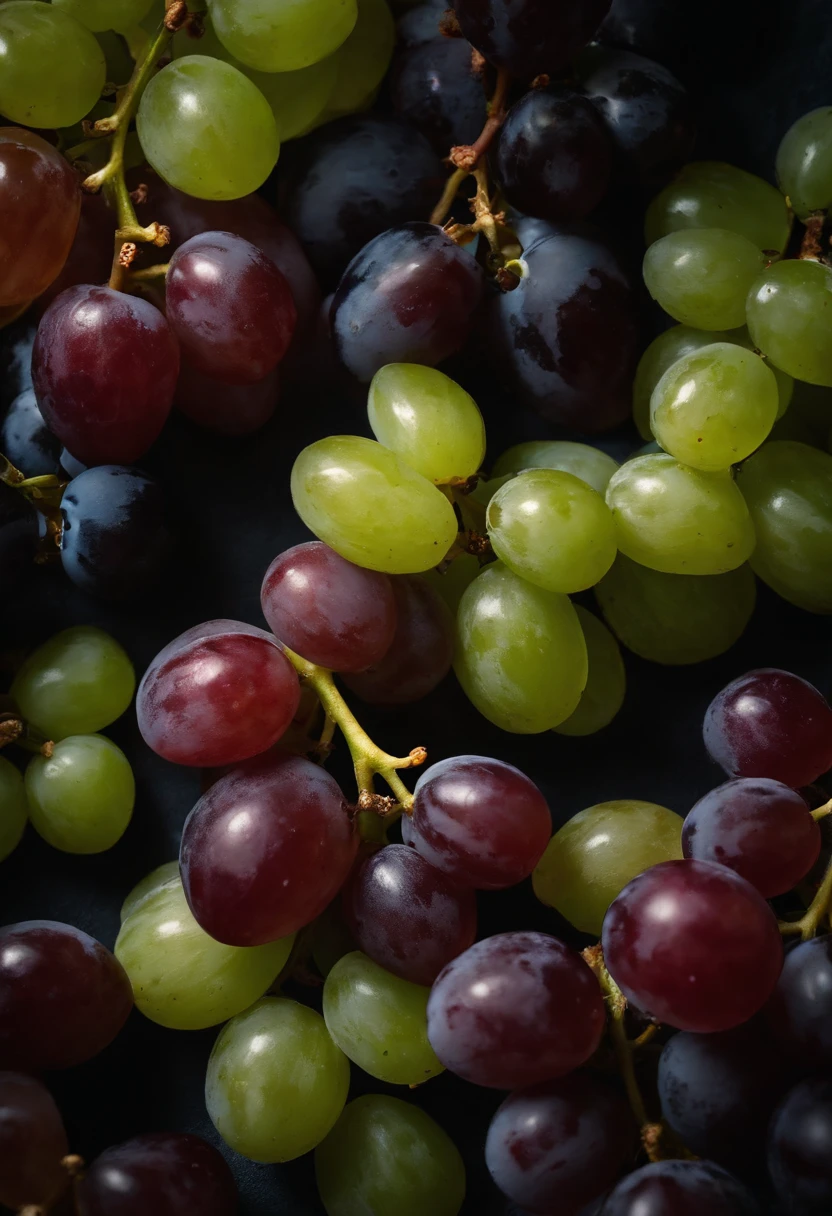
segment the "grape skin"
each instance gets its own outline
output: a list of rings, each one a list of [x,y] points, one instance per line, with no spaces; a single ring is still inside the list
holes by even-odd
[[[47,1206],[63,1192],[70,1179],[60,1163],[70,1150],[60,1113],[50,1093],[38,1080],[20,1073],[0,1071],[0,1202],[16,1211],[28,1205]]]
[[[491,474],[492,480],[534,468],[555,469],[570,473],[584,481],[603,496],[610,479],[619,467],[619,463],[605,452],[587,444],[555,440],[521,442],[506,450],[494,464]]]
[[[340,114],[349,114],[368,107],[374,101],[376,92],[387,74],[395,44],[395,24],[387,0],[358,0],[358,12],[355,26],[332,57],[336,66],[336,79],[327,101],[325,117],[333,117]]]
[[[752,341],[778,367],[799,380],[819,385],[832,386],[832,316],[828,308],[832,287],[832,269],[812,259],[790,259],[775,263],[759,273],[749,290],[747,302],[747,322]]]
[[[174,406],[195,423],[219,434],[236,437],[249,435],[261,429],[272,417],[277,407],[280,395],[280,382],[277,368],[256,384],[231,385],[196,371],[183,359],[177,383]]]
[[[805,220],[811,212],[828,210],[832,205],[832,179],[829,172],[829,156],[832,149],[832,109],[827,106],[812,110],[796,120],[782,138],[776,156],[776,171],[778,184],[783,194],[787,196],[799,219]]]
[[[244,63],[264,72],[282,72],[296,70],[317,62],[334,52],[347,38],[355,26],[358,14],[356,0],[303,0],[299,3],[276,3],[272,0],[211,0],[211,15],[217,35],[229,52]]]
[[[504,0],[457,0],[455,10],[464,37],[491,63],[516,75],[530,79],[540,73],[553,73],[566,66],[580,49],[588,42],[607,14],[612,0],[589,0],[577,7],[568,0],[513,0],[507,5]]]
[[[787,245],[791,229],[791,220],[782,194],[764,180],[735,166],[715,161],[699,161],[687,165],[677,173],[672,182],[653,199],[645,215],[645,241],[648,246],[670,232],[690,228],[726,228],[743,236],[764,251],[782,252]]]
[[[20,842],[24,833],[28,817],[28,810],[23,777],[17,767],[4,757],[0,755],[0,861],[5,860],[14,850]]]
[[[629,1175],[610,1192],[601,1209],[602,1216],[689,1216],[739,1216],[758,1216],[758,1207],[750,1191],[729,1173],[713,1163],[705,1161],[667,1160],[645,1166]]]
[[[584,636],[588,659],[588,678],[578,706],[571,716],[554,728],[555,732],[564,736],[579,737],[594,734],[608,725],[621,710],[626,692],[626,673],[619,646],[612,634],[596,616],[576,603],[575,608]]]
[[[832,1065],[832,999],[832,937],[825,935],[797,944],[786,953],[782,972],[775,990],[765,1009],[768,1024],[784,1050],[802,1066],[827,1069]]]
[[[746,323],[746,299],[752,288],[757,291],[764,265],[764,254],[742,235],[723,228],[675,230],[650,246],[644,258],[643,269],[644,282],[653,299],[677,321],[695,328],[720,331],[737,328]],[[765,353],[771,353],[757,340],[752,328],[752,337]],[[752,313],[747,320],[751,328]]]
[[[790,1216],[824,1216],[832,1203],[832,1169],[830,1163],[832,1144],[832,1082],[822,1077],[814,1077],[800,1083],[786,1096],[773,1117],[769,1129],[769,1171],[777,1196]]]
[[[95,854],[113,847],[126,831],[131,819],[135,800],[135,782],[130,764],[122,751],[108,739],[97,735],[68,737],[57,743],[51,757],[35,756],[30,760],[25,777],[26,794],[30,819],[35,830],[53,847],[72,854]]]
[[[86,1171],[77,1189],[78,1216],[140,1216],[152,1209],[156,1216],[178,1216],[187,1212],[198,1212],[200,1216],[234,1216],[238,1211],[238,1194],[231,1171],[219,1152],[199,1137],[182,1133],[161,1132],[141,1135],[108,1149],[98,1157]]]
[[[61,445],[48,429],[37,404],[34,390],[29,388],[14,399],[7,412],[0,429],[0,443],[3,453],[11,463],[27,477],[59,474]]]
[[[486,119],[485,95],[482,82],[472,70],[470,46],[462,39],[449,39],[439,35],[438,24],[445,4],[435,12],[424,5],[411,10],[399,24],[400,32],[406,20],[415,19],[422,9],[428,10],[427,25],[430,35],[421,42],[403,45],[394,59],[390,79],[392,106],[399,117],[412,123],[429,141],[438,154],[444,156],[452,146],[472,144],[481,131]]]
[[[54,5],[47,6],[32,0],[9,0],[0,11],[0,112],[14,123],[42,128],[68,127],[80,121],[98,101],[105,82],[106,67],[104,53],[92,33],[77,20]]]

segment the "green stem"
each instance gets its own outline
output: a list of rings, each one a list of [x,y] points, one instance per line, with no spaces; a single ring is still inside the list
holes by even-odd
[[[816,821],[824,818],[830,814],[832,814],[832,798],[826,803],[811,812],[812,816]]]
[[[796,921],[780,922],[779,927],[782,935],[800,934],[804,941],[808,940],[813,937],[817,930],[823,917],[827,914],[832,903],[832,861],[830,861],[823,879],[815,896],[803,917]]]
[[[131,271],[131,282],[139,283],[144,282],[154,282],[160,279],[164,279],[168,273],[169,263],[156,264],[149,267],[133,271]]]

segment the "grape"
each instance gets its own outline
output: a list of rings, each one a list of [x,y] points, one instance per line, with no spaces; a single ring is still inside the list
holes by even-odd
[[[120,923],[123,925],[127,918],[132,915],[144,900],[162,888],[179,882],[179,862],[177,860],[161,864],[149,873],[134,886],[124,900],[120,910]]]
[[[198,926],[187,904],[181,881],[177,876],[144,896],[124,920],[114,949],[130,980],[137,1008],[151,1020],[172,1029],[196,1030],[219,1024],[244,1011],[267,991],[288,959],[294,939],[290,936],[270,943],[249,948],[224,945],[214,940]]]
[[[304,523],[338,554],[358,565],[388,573],[416,573],[440,564],[457,537],[457,523],[452,507],[442,493],[385,447],[366,438],[351,436],[329,436],[305,448],[296,459],[291,473],[291,489],[294,506]]]
[[[602,1216],[701,1216],[705,1212],[710,1216],[758,1216],[758,1208],[750,1191],[729,1173],[710,1161],[666,1160],[645,1166],[628,1175],[608,1195],[601,1209]]]
[[[764,1004],[775,986],[782,964],[782,948],[777,922],[767,904],[751,884],[724,866],[694,860],[669,860],[655,865],[631,881],[613,901],[604,920],[602,942],[607,967],[624,995],[649,1017],[680,1029],[706,1033],[730,1029],[751,1018]]]
[[[263,72],[286,72],[309,66],[328,56],[344,42],[356,24],[357,0],[273,0],[211,0],[210,11],[217,36],[230,53],[242,62]]]
[[[456,674],[468,697],[490,722],[514,733],[531,734],[547,730],[567,719],[576,709],[587,680],[587,653],[579,620],[568,597],[533,586],[498,563],[485,568],[464,593],[458,610],[455,665]]]
[[[723,470],[751,455],[766,439],[777,417],[778,405],[778,387],[774,375],[756,355],[728,342],[716,342],[677,360],[663,375],[652,392],[650,412],[650,428],[663,449],[687,465],[710,472]]]
[[[618,462],[605,452],[586,444],[554,440],[522,442],[506,450],[495,463],[491,475],[494,479],[536,468],[555,469],[572,474],[584,481],[600,494],[604,494],[610,479],[619,467]]]
[[[27,389],[32,387],[32,374],[31,369],[32,351],[36,334],[36,325],[22,321],[6,330],[2,337],[2,349],[0,349],[0,364],[3,374],[0,380],[0,408],[7,408],[17,396]]]
[[[103,945],[77,928],[58,922],[43,920],[22,922],[0,928],[0,1068],[16,1067],[30,1072],[70,1067],[92,1058],[110,1044],[125,1023],[132,1006],[131,988],[121,965]]]
[[[794,789],[809,786],[832,767],[832,709],[817,689],[796,675],[774,668],[752,670],[731,682],[717,694],[706,711],[703,730],[705,745],[712,758],[732,777],[762,777],[778,781]]]
[[[463,35],[489,62],[518,76],[530,79],[540,73],[554,73],[568,65],[575,55],[590,39],[608,12],[611,0],[588,0],[578,6],[566,0],[516,0],[509,6],[502,0],[457,0],[454,7]]]
[[[825,106],[806,113],[794,122],[783,137],[777,150],[776,169],[778,184],[799,219],[804,220],[814,211],[828,211],[832,205],[832,177],[829,170],[829,158],[832,148],[832,108]]]
[[[763,778],[741,778],[723,784],[707,794],[696,803],[686,818],[682,837],[685,857],[714,862],[730,867],[745,878],[767,899],[788,892],[807,875],[818,859],[821,843],[820,829],[801,795],[779,782]]]
[[[0,13],[0,112],[13,122],[41,128],[67,127],[79,122],[98,101],[105,82],[105,57],[93,34],[72,16],[53,5],[46,6],[35,0],[7,0]],[[54,204],[56,213],[61,205],[55,196]],[[38,216],[39,224],[47,218]],[[77,203],[74,208],[77,220]]]
[[[333,56],[336,67],[336,81],[327,101],[327,115],[348,114],[363,108],[371,102],[389,67],[395,43],[395,24],[386,0],[357,0],[358,15],[354,28]]]
[[[167,183],[200,199],[227,200],[240,198],[261,186],[277,162],[280,146],[278,130],[269,103],[251,81],[231,65],[205,56],[191,55],[171,62],[152,78],[142,95],[137,114],[137,131],[146,159]],[[216,23],[216,6],[211,11]]]
[[[135,798],[135,783],[131,767],[124,753],[108,739],[97,735],[68,736],[57,744],[51,757],[34,756],[26,769],[25,784],[31,822],[38,833],[52,846],[65,852],[80,854],[99,853],[112,847],[126,831],[132,815]]]
[[[467,553],[462,553],[457,555],[446,570],[433,569],[421,577],[440,595],[455,618],[461,598],[467,588],[480,572],[481,568],[477,558]]]
[[[587,1072],[578,1073],[511,1094],[499,1107],[490,1124],[485,1147],[486,1164],[497,1186],[504,1194],[530,1212],[576,1213],[615,1182],[633,1151],[634,1133],[626,1101],[610,1086]]]
[[[832,1149],[832,1082],[823,1077],[813,1077],[795,1086],[784,1099],[775,1113],[770,1124],[768,1163],[771,1178],[778,1197],[789,1216],[825,1216],[832,1203],[832,1168],[830,1164]]]
[[[196,371],[182,360],[173,403],[183,414],[201,426],[222,435],[241,436],[252,434],[263,427],[273,415],[278,403],[280,388],[277,368],[258,383],[246,385],[230,385]]]
[[[473,315],[484,289],[484,274],[470,253],[456,245],[437,225],[413,221],[390,229],[370,241],[348,265],[335,293],[331,310],[332,337],[342,364],[362,382],[369,382],[380,368],[390,363],[422,363],[432,366],[460,350],[468,337]]]
[[[832,318],[827,310],[832,286],[832,269],[811,259],[793,259],[772,264],[750,286],[747,303],[747,322],[752,341],[778,367],[797,379],[832,387]]]
[[[16,674],[10,692],[22,715],[55,742],[70,735],[92,734],[111,724],[129,707],[135,688],[135,672],[127,654],[114,638],[94,626],[74,626],[55,635],[29,655]]]
[[[736,569],[748,559],[755,545],[754,528],[745,502],[728,472],[706,472],[689,468],[664,452],[638,457],[626,462],[609,482],[606,499],[615,520],[618,546],[625,555],[651,569],[674,574],[715,575]]]
[[[4,860],[12,853],[19,843],[24,833],[28,816],[28,808],[23,778],[17,767],[4,757],[0,755],[0,861]]]
[[[143,1134],[105,1151],[88,1168],[76,1191],[79,1216],[141,1216],[151,1210],[158,1216],[177,1216],[188,1211],[199,1212],[200,1216],[235,1216],[239,1209],[237,1191],[230,1169],[218,1151],[199,1137],[190,1134],[166,1132]]]
[[[763,251],[782,252],[788,243],[791,227],[791,220],[782,195],[766,181],[735,166],[717,161],[698,161],[685,166],[652,201],[645,216],[645,240],[648,246],[671,232],[692,228],[723,228],[740,234]]]
[[[332,1041],[321,1015],[291,1000],[266,997],[230,1021],[220,1032],[209,1060],[206,1081],[206,1106],[214,1125],[229,1146],[253,1160],[269,1164],[291,1160],[311,1150],[329,1133],[344,1108],[349,1084],[349,1062]]]
[[[584,736],[596,733],[609,724],[622,708],[626,690],[626,673],[618,644],[610,632],[596,616],[579,605],[575,605],[587,649],[588,661],[588,678],[577,708],[572,715],[554,728],[556,733],[567,736]]]
[[[153,0],[51,0],[54,5],[75,18],[92,31],[97,32],[114,29],[125,30],[139,23],[149,12]]]
[[[413,124],[429,141],[439,155],[446,155],[452,146],[473,144],[483,127],[486,119],[485,95],[482,81],[473,70],[470,46],[463,39],[445,38],[439,35],[438,22],[445,6],[443,1],[438,11],[423,5],[413,10],[399,24],[401,30],[406,20],[424,11],[428,13],[428,27],[432,26],[432,34],[421,42],[405,44],[394,59],[390,79],[391,101],[397,115]]]
[[[520,473],[501,487],[490,501],[487,511],[488,535],[497,557],[516,574],[547,590],[570,594],[594,586],[611,567],[617,552],[615,523],[601,495],[578,477],[560,470],[536,469]]]
[[[61,445],[49,430],[40,412],[33,389],[28,389],[15,398],[7,412],[0,431],[0,445],[6,458],[27,477],[57,475],[59,471]]]
[[[257,946],[289,936],[321,914],[343,884],[355,859],[358,841],[344,796],[332,777],[306,759],[268,754],[237,768],[219,780],[203,795],[186,819],[179,856],[187,900],[200,926],[218,941],[234,946]]]
[[[666,312],[676,320],[695,328],[721,331],[741,327],[746,321],[746,298],[754,285],[755,291],[771,272],[767,270],[762,279],[764,260],[762,252],[742,235],[723,228],[702,228],[671,232],[651,245],[644,258],[643,269],[644,280],[650,294]],[[759,343],[752,327],[752,337]],[[749,327],[753,315],[749,312]]]
[[[437,484],[465,480],[477,473],[485,455],[485,426],[477,405],[468,393],[442,372],[417,364],[390,364],[377,371],[369,387],[367,410],[370,426],[379,442],[391,449],[410,467]]]
[[[603,998],[595,977],[581,957],[554,937],[534,932],[504,933],[478,942],[444,969],[433,987],[428,1005],[428,1033],[430,1042],[445,1067],[472,1083],[499,1089],[514,1089],[560,1077],[579,1067],[593,1054],[601,1039],[605,1020]]]
[[[240,622],[221,620],[194,627],[169,643],[151,662],[138,689],[136,708],[139,727],[145,742],[164,758],[180,764],[209,767],[235,763],[267,750],[286,732],[299,706],[300,690],[297,676],[272,635]]]
[[[329,669],[349,672],[362,671],[383,659],[393,642],[396,628],[396,603],[391,582],[386,575],[356,567],[320,542],[309,542],[284,551],[272,562],[265,575],[261,591],[262,610],[271,629],[281,641],[307,660]]]
[[[82,285],[66,289],[46,310],[39,325],[33,353],[34,386],[39,406],[48,426],[68,449],[86,465],[117,463],[128,464],[142,456],[160,434],[171,407],[179,368],[179,354],[176,339],[164,316],[148,301],[102,286]]]
[[[70,1177],[60,1163],[70,1150],[60,1113],[50,1093],[37,1079],[15,1072],[0,1072],[0,1202],[16,1211],[29,1205],[46,1207],[66,1189]]]
[[[780,978],[765,1011],[771,1029],[784,1049],[802,1065],[827,1071],[832,1063],[832,995],[832,938],[826,935],[799,943],[786,953]]]
[[[402,47],[415,47],[434,40],[443,40],[447,42],[460,42],[464,40],[443,38],[439,24],[447,10],[445,0],[424,0],[410,8],[410,0],[400,0],[399,7],[406,10],[398,20],[396,25],[398,41]]]

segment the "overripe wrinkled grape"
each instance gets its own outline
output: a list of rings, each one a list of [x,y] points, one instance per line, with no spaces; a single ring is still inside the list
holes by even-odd
[[[706,1161],[666,1160],[644,1166],[623,1179],[606,1198],[601,1209],[602,1216],[701,1216],[705,1211],[710,1216],[758,1216],[758,1208],[750,1191],[729,1173],[717,1165]]]
[[[747,302],[747,322],[752,341],[775,365],[796,378],[814,384],[832,386],[832,315],[829,311],[829,302],[832,295],[832,268],[811,259],[792,259],[776,262],[760,273],[750,287]]]
[[[554,469],[570,473],[584,481],[603,496],[611,477],[619,467],[618,462],[601,450],[586,444],[560,440],[541,440],[521,443],[510,448],[501,455],[493,466],[491,477],[497,478],[535,468]]]
[[[513,0],[507,5],[504,0],[457,0],[454,8],[465,38],[493,64],[506,69],[515,75],[530,79],[539,73],[554,72],[566,66],[574,56],[590,39],[607,14],[611,0],[590,0],[578,6],[563,0]]]
[[[651,203],[645,217],[645,238],[648,245],[671,232],[691,228],[726,228],[745,237],[763,251],[782,252],[789,240],[791,221],[782,195],[766,181],[735,166],[717,161],[697,161],[685,166]]]
[[[219,1152],[199,1137],[184,1133],[160,1132],[141,1135],[106,1150],[88,1167],[76,1192],[79,1216],[139,1216],[152,1209],[156,1216],[177,1216],[188,1211],[199,1212],[201,1216],[234,1216],[238,1211],[238,1194],[231,1171]]]
[[[48,1205],[66,1189],[70,1178],[60,1163],[69,1150],[66,1132],[58,1109],[50,1093],[38,1080],[17,1072],[0,1072],[0,1202],[16,1211],[28,1205]]]
[[[470,46],[462,39],[441,37],[437,24],[445,6],[440,4],[438,11],[425,5],[413,9],[400,21],[400,41],[404,41],[401,34],[405,21],[415,20],[422,10],[428,11],[427,27],[433,33],[422,41],[404,45],[393,61],[390,78],[392,104],[398,116],[412,123],[431,143],[437,153],[444,156],[452,146],[473,144],[486,120],[485,93],[482,80],[473,71]]]
[[[98,101],[105,82],[105,56],[93,34],[75,18],[53,5],[48,6],[32,0],[9,0],[0,11],[0,112],[14,122],[41,128],[67,127],[79,122]]]
[[[777,1196],[790,1216],[824,1216],[832,1203],[832,1084],[827,1078],[815,1077],[801,1082],[786,1096],[773,1117],[769,1129],[768,1168]]]
[[[806,113],[794,122],[783,137],[777,150],[776,169],[778,183],[799,219],[804,220],[813,211],[827,211],[832,205],[832,176],[829,169],[829,158],[832,151],[832,108],[825,106]]]
[[[336,79],[327,101],[326,115],[349,114],[365,108],[371,104],[390,64],[395,42],[395,24],[387,0],[357,0],[357,20],[351,32],[332,57],[336,67]]]
[[[618,644],[612,634],[596,616],[579,605],[575,605],[587,649],[588,663],[588,678],[577,708],[572,715],[554,728],[556,733],[568,736],[582,736],[593,734],[607,726],[622,708],[626,689],[626,673]]]
[[[216,32],[220,40],[233,55],[244,63],[265,72],[282,72],[295,70],[312,64],[328,56],[342,44],[351,32],[357,20],[357,0],[302,0],[298,3],[276,0],[212,0],[210,10]]]
[[[11,463],[27,477],[59,474],[61,444],[50,432],[39,409],[33,389],[28,389],[15,398],[8,410],[0,428],[0,445],[4,454]]]
[[[97,735],[68,736],[56,744],[51,757],[35,756],[30,761],[25,775],[26,794],[31,822],[38,833],[52,846],[66,852],[82,854],[97,853],[110,848],[122,837],[131,819],[135,798],[135,782],[130,764],[123,752],[108,739]]]
[[[652,297],[677,321],[695,328],[721,331],[741,327],[746,322],[746,297],[763,271],[764,257],[760,249],[740,234],[724,228],[703,228],[674,231],[656,241],[647,251],[643,265],[644,281]],[[752,335],[765,354],[772,354],[758,341],[752,327]],[[774,362],[782,366],[779,359],[773,358]]]
[[[0,861],[5,860],[15,849],[23,836],[28,816],[28,809],[23,778],[17,767],[4,757],[0,755]]]
[[[276,369],[256,384],[230,385],[195,370],[182,360],[174,400],[175,407],[197,424],[222,435],[235,436],[249,435],[262,428],[274,414],[280,395],[279,373]]]
[[[832,938],[826,935],[798,943],[786,953],[780,978],[765,1011],[769,1026],[783,1049],[802,1066],[827,1070],[832,1062]]]

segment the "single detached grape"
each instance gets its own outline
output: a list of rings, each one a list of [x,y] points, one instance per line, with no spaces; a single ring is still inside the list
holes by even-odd
[[[601,1208],[602,1216],[704,1216],[758,1216],[759,1209],[750,1191],[727,1171],[709,1161],[665,1160],[645,1166],[626,1176],[608,1195]]]
[[[588,484],[603,496],[610,479],[619,467],[618,462],[602,450],[586,444],[560,440],[543,440],[520,443],[506,450],[498,459],[492,469],[491,478],[495,479],[537,468],[558,470],[572,474]]]
[[[593,734],[607,726],[622,708],[626,690],[626,673],[619,646],[612,634],[598,618],[580,605],[575,605],[587,649],[588,663],[588,678],[577,708],[572,715],[554,728],[557,734],[580,737]]]
[[[123,835],[131,819],[135,798],[135,782],[130,764],[122,751],[108,739],[98,735],[68,736],[56,744],[51,757],[34,756],[27,767],[25,780],[30,819],[36,831],[52,846],[66,852],[81,854],[99,853],[112,847]]]
[[[17,767],[4,757],[0,755],[0,861],[5,860],[15,849],[22,838],[28,818],[28,808],[23,777]]]
[[[106,1150],[86,1170],[76,1192],[79,1216],[140,1216],[151,1209],[157,1216],[176,1216],[189,1211],[205,1216],[235,1216],[238,1211],[238,1196],[232,1173],[220,1153],[201,1138],[190,1134],[165,1132],[144,1134]]]
[[[832,314],[828,309],[832,293],[832,269],[813,259],[790,259],[776,262],[760,273],[750,287],[747,302],[747,323],[753,343],[779,368],[800,380],[819,385],[832,386]]]
[[[765,1011],[769,1025],[783,1049],[802,1066],[827,1070],[832,1063],[832,943],[830,936],[825,935],[798,944],[786,953],[780,978]]]
[[[279,373],[276,368],[262,380],[254,384],[231,385],[197,371],[182,360],[174,401],[175,407],[197,424],[222,435],[237,436],[249,435],[262,428],[274,414],[280,395]]]
[[[69,1175],[60,1163],[69,1151],[67,1137],[60,1113],[49,1091],[36,1079],[17,1072],[0,1072],[0,1203],[16,1211],[27,1206],[48,1206],[68,1187]]]
[[[644,281],[652,297],[676,320],[695,328],[722,331],[742,326],[746,319],[746,297],[763,271],[764,257],[760,249],[738,233],[722,228],[676,230],[652,244],[646,253],[643,267]]]
[[[455,11],[465,38],[492,64],[508,70],[514,75],[530,79],[540,73],[553,73],[569,64],[575,55],[591,38],[609,10],[611,0],[590,0],[578,6],[563,0],[516,0],[508,8],[503,0],[457,0]]]
[[[824,1216],[832,1204],[832,1084],[827,1078],[813,1077],[800,1083],[786,1096],[773,1117],[769,1127],[768,1146],[768,1168],[777,1196],[790,1216]]]
[[[441,4],[436,9],[423,4],[407,12],[399,21],[400,50],[394,58],[389,80],[392,104],[397,115],[411,123],[426,137],[439,155],[446,155],[450,147],[472,144],[484,126],[486,115],[483,82],[474,71],[469,46],[464,39],[451,39],[440,36],[438,25],[444,11]],[[406,22],[418,22],[425,13],[430,36],[416,45],[407,45],[402,34]]]
[[[723,228],[740,234],[763,251],[782,252],[789,240],[791,221],[782,194],[764,180],[737,167],[719,161],[698,161],[685,166],[652,201],[645,216],[645,239],[648,246],[672,232],[688,229]]]
[[[829,159],[832,152],[832,108],[825,106],[806,113],[791,126],[783,137],[777,150],[776,169],[778,184],[799,219],[804,220],[814,211],[828,211],[832,205],[832,175],[829,168]]]
[[[286,72],[305,67],[327,57],[343,43],[354,28],[357,18],[357,0],[288,0],[211,0],[211,15],[217,35],[229,52],[242,62],[263,72]]]
[[[63,128],[80,122],[98,101],[105,82],[105,55],[91,31],[56,5],[45,5],[35,0],[9,0],[0,11],[0,112],[13,122],[40,128]],[[29,198],[33,214],[37,216],[34,198]],[[25,244],[31,244],[31,231]]]
[[[4,456],[27,477],[59,474],[61,445],[57,439],[49,430],[38,407],[34,391],[30,387],[13,400],[0,427],[0,442]]]

